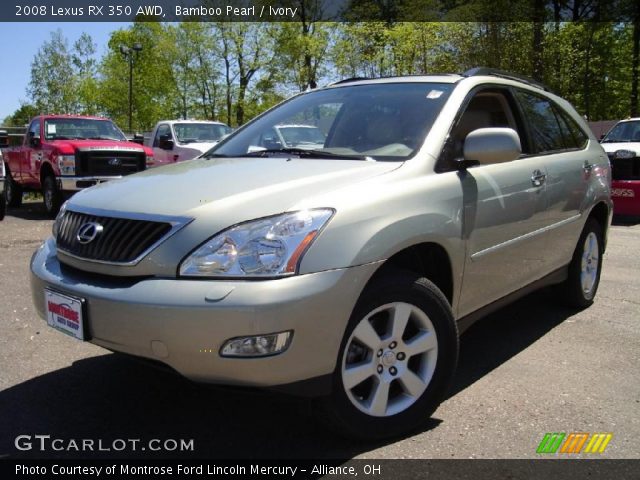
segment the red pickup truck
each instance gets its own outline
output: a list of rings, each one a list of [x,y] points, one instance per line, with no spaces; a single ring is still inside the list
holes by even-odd
[[[8,206],[17,207],[21,205],[23,191],[42,191],[46,210],[49,215],[55,216],[64,200],[78,190],[106,181],[144,170],[148,164],[153,164],[153,149],[129,141],[113,122],[105,118],[63,115],[39,115],[31,121],[24,139],[23,145],[2,150],[6,170],[5,187],[5,195]]]

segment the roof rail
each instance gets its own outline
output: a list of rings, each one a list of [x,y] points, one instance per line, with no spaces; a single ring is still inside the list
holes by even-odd
[[[485,67],[475,67],[464,72],[461,75],[465,77],[480,76],[486,75],[489,76],[495,76],[508,79],[519,81],[546,91],[551,91],[546,85],[530,77],[524,75],[516,74],[497,69]]]
[[[347,83],[365,80],[370,80],[370,78],[366,77],[353,77],[345,79],[335,82],[331,83],[330,86]]]

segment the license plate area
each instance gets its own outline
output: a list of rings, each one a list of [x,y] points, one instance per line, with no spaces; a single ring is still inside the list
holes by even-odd
[[[47,322],[49,326],[75,338],[83,341],[88,339],[86,331],[86,302],[83,298],[71,296],[54,291],[47,288],[44,292],[45,298],[45,307]]]

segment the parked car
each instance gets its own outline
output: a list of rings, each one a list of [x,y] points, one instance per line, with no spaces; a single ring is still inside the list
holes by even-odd
[[[6,212],[6,204],[4,192],[5,172],[5,168],[2,151],[0,149],[0,220],[4,219]]]
[[[554,283],[564,302],[580,309],[590,305],[596,295],[611,216],[609,161],[601,146],[570,104],[532,81],[493,70],[475,69],[463,74],[348,81],[300,94],[250,121],[199,159],[138,174],[79,193],[68,202],[54,223],[52,236],[36,252],[31,262],[33,302],[47,323],[78,340],[161,362],[194,381],[270,388],[314,397],[331,424],[354,437],[379,438],[403,433],[422,426],[443,399],[456,369],[459,333],[482,316],[535,289]],[[322,149],[285,148],[250,152],[258,138],[278,126],[302,120],[327,130]]]
[[[154,166],[158,166],[191,159],[196,157],[209,150],[222,138],[231,132],[231,128],[222,122],[212,121],[186,120],[165,120],[157,123],[153,130],[149,140],[154,152]]]
[[[65,198],[82,189],[136,172],[143,171],[153,158],[153,150],[128,141],[124,135],[113,122],[105,118],[64,115],[39,115],[31,121],[21,146],[4,149],[4,158],[6,169],[5,197],[8,205],[15,208],[21,205],[23,191],[42,191],[46,212],[52,216],[56,215]]]
[[[610,159],[612,171],[612,188],[611,193],[614,205],[614,213],[619,215],[640,216],[640,118],[631,118],[619,122],[605,135],[601,142],[603,147]]]

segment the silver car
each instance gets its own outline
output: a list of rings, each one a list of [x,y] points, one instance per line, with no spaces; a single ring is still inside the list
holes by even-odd
[[[474,69],[462,75],[424,76],[347,81],[295,96],[243,126],[199,159],[137,174],[82,191],[67,202],[54,223],[53,234],[35,253],[31,261],[33,301],[47,324],[81,341],[89,341],[110,350],[156,360],[194,381],[271,388],[315,397],[333,425],[350,436],[377,438],[401,434],[423,425],[443,399],[455,372],[459,335],[477,318],[537,288],[556,283],[564,301],[577,308],[590,306],[597,291],[611,213],[609,160],[580,115],[565,101],[531,80],[488,69]],[[315,125],[326,139],[320,149],[258,148],[260,139],[279,124]]]

